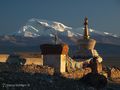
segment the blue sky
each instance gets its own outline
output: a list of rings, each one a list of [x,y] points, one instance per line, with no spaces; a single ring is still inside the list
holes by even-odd
[[[0,29],[1,33],[0,34],[6,34],[13,33],[17,31],[26,23],[28,19],[32,18],[45,19],[45,20],[58,21],[66,25],[74,27],[79,27],[83,26],[83,20],[86,15],[89,19],[89,27],[99,31],[104,31],[113,33],[118,34],[120,35],[120,0],[0,0]]]

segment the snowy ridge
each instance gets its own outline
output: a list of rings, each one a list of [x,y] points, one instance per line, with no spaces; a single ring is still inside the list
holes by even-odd
[[[82,27],[75,28],[71,27],[68,26],[56,21],[50,21],[44,20],[33,18],[29,20],[28,20],[26,24],[22,27],[21,26],[20,30],[15,33],[14,33],[7,35],[1,36],[0,39],[1,43],[3,43],[3,45],[20,45],[18,46],[32,45],[30,46],[38,45],[46,43],[55,43],[55,35],[57,35],[57,43],[66,43],[70,45],[78,44],[78,40],[83,38],[84,28]],[[89,29],[90,35],[91,38],[95,39],[98,43],[107,44],[120,45],[120,36],[118,35],[106,32],[103,32],[92,29]],[[6,43],[7,43],[9,44],[5,44]]]
[[[89,29],[90,33],[94,33],[105,36],[109,36],[113,37],[120,38],[119,35],[114,34],[106,32],[102,32],[91,29]]]
[[[59,35],[63,35],[69,37],[74,37],[83,36],[83,29],[84,29],[83,27],[75,28],[70,27],[63,24],[59,22],[53,21],[44,20],[33,18],[29,20],[28,21],[25,26],[24,26],[19,30],[17,34],[20,35],[24,36],[25,37],[32,37],[45,36],[49,36],[53,37],[56,33]],[[91,35],[97,35],[108,36],[116,38],[120,38],[120,36],[118,36],[118,35],[106,32],[103,32],[97,31],[93,29],[89,29]]]
[[[67,32],[68,31],[70,35],[70,31],[69,30],[73,28],[64,25],[64,24],[54,21],[53,22],[51,21],[41,20],[33,18],[29,20],[28,21],[25,26],[22,27],[18,32],[18,34],[22,35],[26,37],[35,37],[45,35],[50,35],[50,36],[56,33],[56,32],[60,33]]]

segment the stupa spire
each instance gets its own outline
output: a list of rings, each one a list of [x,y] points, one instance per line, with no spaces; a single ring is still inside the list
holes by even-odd
[[[88,25],[88,19],[89,18],[85,17],[84,22],[84,39],[89,39],[90,35],[89,37]]]

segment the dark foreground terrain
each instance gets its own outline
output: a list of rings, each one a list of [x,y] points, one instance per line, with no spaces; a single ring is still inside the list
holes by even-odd
[[[58,75],[51,75],[36,73],[32,73],[16,72],[0,72],[0,90],[29,90],[27,89],[34,90],[95,90],[94,88],[89,85],[90,81],[90,79],[89,79],[85,81],[82,79],[68,79]],[[103,88],[98,90],[120,90],[120,84],[117,84],[111,81],[108,81],[108,83],[104,82],[101,80],[99,78],[99,80],[103,82],[99,83],[96,84],[99,86],[100,86],[104,83],[106,83],[103,85],[107,85]],[[93,77],[91,78],[95,78],[97,77]],[[86,83],[87,81],[87,85]],[[95,84],[94,82],[93,84]]]

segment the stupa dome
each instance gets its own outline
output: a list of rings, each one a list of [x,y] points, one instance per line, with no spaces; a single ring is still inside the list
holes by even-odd
[[[96,42],[96,40],[92,39],[80,39],[82,40],[78,40],[79,44],[79,49],[81,50],[82,49],[86,49],[90,50],[94,49]]]

